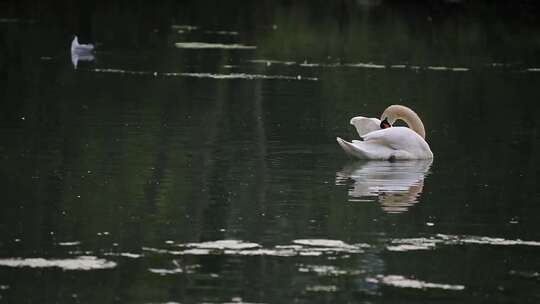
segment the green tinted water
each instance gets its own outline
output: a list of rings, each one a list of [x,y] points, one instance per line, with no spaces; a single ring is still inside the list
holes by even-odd
[[[0,303],[198,303],[251,302],[264,303],[363,302],[368,303],[489,302],[522,303],[539,301],[540,236],[537,212],[538,148],[538,86],[538,26],[523,9],[500,14],[502,8],[485,5],[448,4],[407,6],[362,2],[339,4],[244,4],[206,3],[120,6],[105,4],[83,8],[6,6],[0,17],[0,182],[3,191],[0,206]],[[351,139],[357,137],[348,119],[358,115],[377,117],[388,104],[403,103],[418,112],[427,128],[427,139],[435,155],[433,162],[352,162],[336,145],[335,136]],[[71,34],[80,29],[99,44],[92,60],[78,60],[75,70],[69,50]],[[184,48],[187,42],[220,43],[214,49]]]

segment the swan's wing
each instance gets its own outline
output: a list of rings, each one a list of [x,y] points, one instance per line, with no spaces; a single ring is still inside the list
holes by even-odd
[[[417,149],[419,141],[424,141],[417,133],[408,128],[404,127],[390,127],[392,128],[381,129],[371,132],[367,134],[362,137],[365,143],[376,143],[380,145],[386,146],[392,149],[397,150],[411,151]]]
[[[337,140],[338,143],[347,154],[356,158],[362,159],[381,160],[386,160],[390,159],[392,155],[394,155],[396,151],[388,146],[382,145],[376,142],[356,141],[348,142],[338,137]]]
[[[354,126],[358,132],[359,136],[363,136],[368,133],[378,130],[380,130],[380,120],[376,118],[370,118],[359,116],[355,117],[354,117],[350,120],[350,124]]]

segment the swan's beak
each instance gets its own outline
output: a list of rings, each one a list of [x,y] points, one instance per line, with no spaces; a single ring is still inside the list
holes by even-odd
[[[385,129],[391,127],[392,127],[390,123],[388,121],[386,117],[382,122],[381,120],[380,127],[381,129]]]

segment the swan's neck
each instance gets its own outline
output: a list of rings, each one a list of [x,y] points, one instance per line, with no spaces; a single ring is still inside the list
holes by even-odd
[[[417,114],[409,108],[404,106],[398,105],[392,105],[387,108],[382,114],[381,119],[387,118],[392,123],[399,119],[405,122],[408,126],[411,129],[421,136],[421,137],[425,139],[425,129],[423,124],[421,120]]]

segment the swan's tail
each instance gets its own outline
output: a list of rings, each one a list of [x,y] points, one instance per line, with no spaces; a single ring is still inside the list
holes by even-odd
[[[338,143],[347,155],[358,158],[363,159],[371,159],[370,155],[358,148],[352,143],[348,142],[344,140],[339,137],[336,138],[336,139]]]

